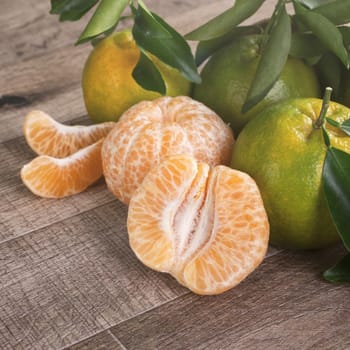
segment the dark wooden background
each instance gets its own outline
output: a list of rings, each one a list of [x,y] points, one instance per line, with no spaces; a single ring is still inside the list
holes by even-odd
[[[341,256],[342,248],[338,247],[324,251],[301,253],[271,249],[263,264],[239,286],[219,296],[200,297],[179,286],[170,276],[152,271],[139,263],[128,246],[126,227],[126,208],[108,192],[103,180],[80,195],[60,200],[49,200],[36,197],[23,186],[19,177],[20,168],[35,156],[23,139],[21,127],[25,114],[32,109],[44,110],[60,121],[72,124],[89,123],[83,103],[80,82],[83,65],[91,48],[89,44],[77,47],[72,46],[83,28],[84,22],[59,24],[57,17],[49,15],[49,0],[1,0],[0,9],[0,285],[0,349],[106,349],[110,350],[141,349],[350,349],[350,286],[327,284],[321,277],[322,270]],[[151,9],[163,16],[182,33],[186,33],[232,4],[229,0],[212,1],[206,0],[150,0],[146,2]],[[258,17],[251,20],[258,20],[271,13],[273,1],[268,1]]]

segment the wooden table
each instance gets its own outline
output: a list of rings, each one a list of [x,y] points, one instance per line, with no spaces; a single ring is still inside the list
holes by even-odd
[[[44,110],[60,121],[72,124],[89,123],[83,102],[80,81],[84,62],[91,49],[89,44],[77,47],[72,46],[85,23],[59,23],[56,17],[49,15],[49,0],[1,0],[0,15],[1,34],[0,39],[0,193],[0,349],[106,349],[110,350],[133,349],[350,349],[350,287],[326,283],[321,276],[322,271],[341,256],[343,248],[307,253],[300,253],[271,249],[263,264],[239,286],[219,296],[201,297],[178,285],[172,277],[148,269],[137,260],[128,245],[126,226],[127,209],[108,192],[103,180],[80,195],[60,200],[49,200],[36,197],[24,187],[19,178],[20,168],[35,156],[26,144],[21,129],[24,116],[32,109]],[[163,16],[183,34],[231,5],[231,1],[148,0],[149,7]],[[255,21],[271,12],[273,1],[269,1]]]

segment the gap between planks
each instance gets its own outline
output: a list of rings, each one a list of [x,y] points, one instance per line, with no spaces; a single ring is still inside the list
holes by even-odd
[[[0,247],[4,244],[6,244],[12,241],[16,240],[20,238],[24,238],[24,237],[29,234],[37,232],[36,231],[44,229],[56,224],[63,222],[67,220],[78,216],[85,213],[96,210],[96,209],[114,202],[117,199],[112,199],[112,200],[105,202],[88,209],[80,211],[81,212],[72,215],[68,217],[62,218],[58,220],[50,222],[50,223],[39,226],[31,230],[29,230],[23,233],[7,239],[0,241]],[[22,186],[24,187],[23,183]]]
[[[116,337],[110,330],[109,328],[107,331],[106,329],[107,334],[109,334],[113,339],[123,350],[127,350],[127,349],[119,339],[119,338]]]
[[[82,343],[91,338],[93,338],[105,332],[107,332],[115,341],[118,345],[122,347],[122,349],[127,350],[127,348],[118,337],[111,332],[111,329],[117,326],[134,319],[142,315],[155,310],[163,307],[170,303],[172,303],[177,300],[193,293],[190,291],[186,291],[186,292],[165,301],[154,306],[144,310],[136,314],[121,321],[111,325],[107,328],[99,331],[95,333],[81,339],[69,345],[57,350],[68,350],[72,347]],[[286,250],[273,248],[269,247],[269,250],[264,260],[264,261],[270,258],[282,253]]]

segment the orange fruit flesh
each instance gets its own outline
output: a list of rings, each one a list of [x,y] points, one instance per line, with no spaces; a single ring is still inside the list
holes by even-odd
[[[37,157],[27,164],[21,169],[21,177],[23,182],[31,192],[39,196],[47,198],[61,198],[81,192],[98,180],[102,175],[102,171],[101,150],[103,138],[95,143],[79,151],[68,157],[61,159],[43,155]]]
[[[27,114],[23,124],[23,131],[27,142],[33,151],[40,155],[46,155],[57,158],[64,158],[92,144],[105,137],[115,124],[114,122],[108,122],[95,125],[83,126],[72,126],[64,125],[56,121],[47,114],[38,110],[34,110]]]
[[[235,286],[253,271],[262,261],[267,251],[269,232],[269,225],[259,190],[254,181],[246,174],[221,165],[211,169],[206,163],[199,163],[192,157],[185,155],[180,155],[167,158],[158,166],[151,170],[131,200],[129,207],[127,223],[130,245],[138,258],[146,265],[156,270],[170,273],[182,284],[196,293],[209,295],[221,293]]]
[[[108,187],[114,195],[124,203],[128,203],[134,192],[143,180],[148,171],[168,156],[179,154],[189,154],[210,165],[226,164],[230,162],[232,147],[234,142],[231,130],[217,115],[202,104],[187,97],[180,96],[174,98],[164,97],[151,101],[145,101],[137,104],[124,113],[115,127],[108,135],[102,149],[102,157],[104,173]]]

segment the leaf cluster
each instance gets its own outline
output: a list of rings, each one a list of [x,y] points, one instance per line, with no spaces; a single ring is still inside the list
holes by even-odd
[[[94,45],[101,38],[107,36],[116,29],[120,21],[124,19],[123,15],[129,7],[130,15],[133,19],[132,34],[141,53],[138,63],[133,72],[133,77],[143,88],[165,94],[166,87],[162,77],[150,56],[153,55],[170,66],[179,70],[182,75],[188,80],[194,83],[200,83],[201,79],[196,66],[190,47],[184,37],[168,24],[159,16],[149,10],[142,0],[133,1],[131,0],[51,0],[51,9],[50,13],[59,15],[60,21],[71,20],[77,20],[87,13],[95,6],[97,6],[88,23],[79,38],[76,44],[81,44],[91,40]]]
[[[153,90],[165,95],[165,84],[160,74],[150,58],[150,54],[157,56],[160,60],[177,69],[191,82],[200,83],[201,79],[196,68],[220,48],[230,43],[238,36],[260,32],[263,38],[260,50],[260,61],[243,108],[243,112],[248,110],[265,97],[278,78],[289,55],[303,59],[316,67],[325,86],[332,86],[334,100],[341,100],[344,70],[349,68],[349,56],[346,48],[350,45],[350,27],[343,25],[350,22],[350,0],[277,0],[272,16],[261,23],[244,27],[242,23],[258,11],[266,0],[236,0],[232,6],[208,22],[184,36],[180,35],[160,17],[148,10],[142,0],[51,0],[51,13],[59,15],[60,21],[77,20],[88,13],[95,6],[94,12],[78,40],[77,45],[110,34],[117,26],[129,6],[129,13],[133,19],[133,34],[142,54],[133,75],[137,82],[146,89]],[[191,40],[198,42],[194,58],[187,42]],[[291,3],[292,10],[287,11],[287,3]]]
[[[291,56],[303,59],[310,65],[315,65],[323,79],[324,86],[333,86],[333,95],[336,99],[340,93],[341,78],[344,70],[349,68],[349,57],[347,48],[350,43],[350,28],[343,25],[350,21],[350,0],[278,0],[271,17],[262,23],[246,27],[240,26],[240,23],[258,11],[264,0],[236,0],[233,6],[215,18],[185,36],[187,39],[199,41],[196,53],[196,63],[201,63],[214,52],[234,39],[236,35],[241,35],[239,29],[248,32],[261,32],[264,38],[260,50],[260,61],[243,108],[243,113],[252,107],[265,97],[278,78],[288,57]],[[287,3],[291,3],[293,9],[287,8]],[[328,64],[331,59],[332,64]]]
[[[325,141],[327,148],[322,176],[323,190],[328,208],[334,223],[348,254],[335,265],[324,272],[324,277],[331,282],[350,282],[350,193],[350,154],[333,147],[330,143],[328,134],[324,123],[323,132]],[[326,117],[327,123],[340,129],[345,135],[350,136],[350,120],[346,120],[342,124]]]

